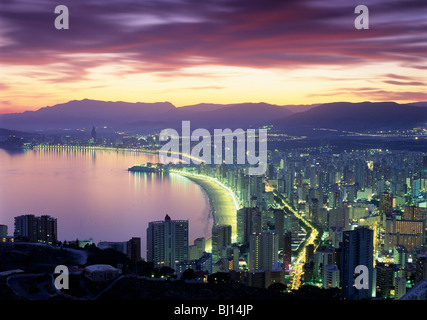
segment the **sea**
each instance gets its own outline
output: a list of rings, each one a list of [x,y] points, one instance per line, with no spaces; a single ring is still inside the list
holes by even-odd
[[[173,220],[189,220],[189,244],[193,244],[194,239],[201,237],[209,238],[211,235],[212,219],[207,195],[201,187],[189,179],[176,174],[160,173],[129,173],[128,168],[136,164],[154,163],[158,162],[158,155],[126,150],[84,150],[76,148],[69,149],[11,150],[0,149],[0,224],[8,226],[8,235],[14,235],[14,217],[21,215],[32,214],[36,216],[49,215],[57,219],[58,241],[91,240],[97,245],[100,241],[127,241],[133,237],[141,237],[142,258],[146,256],[146,230],[150,221],[164,220],[167,213]]]

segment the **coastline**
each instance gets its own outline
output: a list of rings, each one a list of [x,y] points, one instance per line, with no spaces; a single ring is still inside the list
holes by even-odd
[[[171,170],[171,173],[178,174],[189,179],[200,186],[208,198],[210,210],[209,218],[212,218],[214,226],[225,225],[232,225],[232,240],[234,241],[237,236],[237,202],[232,192],[218,181],[212,178],[180,171]],[[135,152],[148,154],[152,155],[158,153],[158,150],[136,149],[128,148],[119,148],[96,146],[82,146],[60,145],[38,145],[33,147],[34,150],[63,150],[76,149],[86,151],[102,151],[125,152]],[[206,237],[208,242],[210,238]]]
[[[177,174],[186,177],[200,186],[206,194],[209,200],[209,204],[213,218],[213,222],[214,226],[225,225],[232,225],[232,239],[235,240],[237,233],[237,211],[235,203],[231,194],[221,185],[213,179],[209,179],[208,177],[198,176],[178,171],[171,171],[171,173]]]

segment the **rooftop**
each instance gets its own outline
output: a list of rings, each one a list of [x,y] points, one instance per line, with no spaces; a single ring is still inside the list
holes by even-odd
[[[427,296],[427,279],[424,279],[418,283],[403,296],[400,300],[425,300]]]
[[[118,270],[110,265],[104,264],[95,264],[97,265],[92,265],[85,267],[85,270],[90,272],[101,271],[116,271]]]

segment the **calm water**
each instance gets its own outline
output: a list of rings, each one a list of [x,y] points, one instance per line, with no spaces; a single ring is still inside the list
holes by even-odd
[[[149,221],[162,220],[167,213],[173,219],[189,219],[189,227],[190,245],[196,237],[210,237],[212,221],[209,217],[208,200],[203,190],[196,184],[186,178],[176,175],[145,173],[129,173],[126,168],[135,164],[150,162],[157,162],[157,155],[128,152],[120,152],[99,150],[93,151],[74,150],[70,151],[50,150],[33,150],[22,152],[12,152],[0,149],[0,224],[7,224],[9,236],[14,234],[14,217],[22,214],[50,215],[58,219],[58,240],[84,240],[92,238],[96,244],[100,241],[126,241],[133,237],[141,237],[142,254],[145,258],[146,240],[146,230]]]

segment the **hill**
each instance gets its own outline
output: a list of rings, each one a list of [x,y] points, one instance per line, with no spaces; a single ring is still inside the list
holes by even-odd
[[[119,131],[126,131],[130,133],[144,132],[169,128],[180,128],[183,120],[190,120],[192,128],[202,127],[207,129],[220,128],[245,128],[256,127],[270,124],[279,129],[304,128],[362,129],[410,128],[427,123],[427,109],[423,103],[400,104],[393,102],[362,102],[358,103],[338,102],[316,105],[298,105],[280,106],[261,102],[257,103],[218,104],[204,103],[177,108],[169,102],[143,103],[114,102],[83,99],[79,101],[75,100],[65,103],[43,108],[33,111],[0,115],[0,128],[11,130],[33,131],[38,130],[44,131],[55,130],[83,130],[87,132],[93,126],[114,132]]]
[[[33,130],[74,129],[88,129],[94,127],[108,127],[115,130],[161,129],[180,126],[182,120],[190,120],[194,126],[209,128],[244,127],[255,125],[261,125],[265,122],[292,114],[286,107],[262,103],[247,103],[223,105],[217,104],[202,104],[177,108],[169,102],[146,103],[110,102],[84,99],[79,101],[75,100],[62,104],[41,108],[35,111],[28,111],[21,113],[4,114],[0,116],[0,128],[29,131]]]
[[[365,129],[410,128],[427,123],[427,108],[406,104],[400,104],[393,102],[363,102],[359,103],[339,102],[323,104],[312,109],[275,120],[271,124],[280,128],[310,127],[313,128],[318,127],[322,128],[345,129]]]
[[[161,124],[160,128],[165,128],[169,127],[176,128],[181,128],[181,121],[187,120],[191,121],[191,126],[194,128],[201,127],[209,129],[220,128],[241,128],[263,125],[268,122],[278,118],[285,117],[292,113],[285,107],[263,103],[241,103],[239,104],[230,104],[226,105],[216,104],[204,104],[180,107],[163,114],[162,119],[156,123],[152,122],[153,126]],[[130,124],[135,127],[148,125],[146,121],[138,121]]]
[[[137,119],[144,119],[160,115],[168,111],[175,109],[175,106],[168,102],[145,103],[111,102],[85,99],[83,100],[75,100],[53,106],[44,107],[34,111],[26,111],[22,113],[13,113],[0,115],[0,128],[19,130],[35,130],[88,128],[94,126],[106,126],[119,127],[124,123],[134,121]]]

